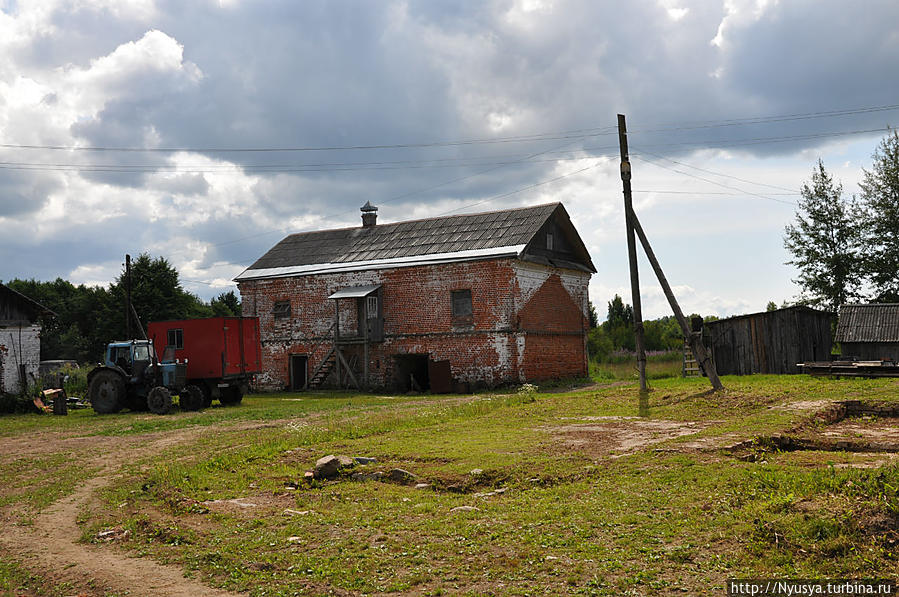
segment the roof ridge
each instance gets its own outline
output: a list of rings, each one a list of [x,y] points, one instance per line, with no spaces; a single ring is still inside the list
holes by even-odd
[[[421,222],[463,217],[469,217],[482,216],[499,213],[505,213],[530,210],[552,206],[558,206],[563,204],[557,201],[530,206],[514,208],[493,210],[481,212],[467,213],[448,215],[444,215],[406,220],[401,220],[394,222],[380,223],[367,229],[375,230],[379,228],[404,224],[411,224]],[[296,232],[288,234],[288,237],[298,235],[363,229],[362,225],[353,226]]]

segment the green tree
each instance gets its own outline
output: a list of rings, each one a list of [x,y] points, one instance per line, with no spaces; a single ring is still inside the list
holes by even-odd
[[[777,310],[778,308],[777,304],[773,301],[769,301],[766,306],[766,311],[769,312]]]
[[[592,302],[588,300],[588,308],[589,328],[593,329],[597,328],[599,324],[598,317],[595,306]]]
[[[806,301],[812,305],[823,306],[835,312],[842,303],[858,298],[864,278],[861,253],[864,241],[864,230],[862,213],[857,201],[843,197],[842,185],[834,182],[819,158],[809,183],[803,183],[795,224],[788,225],[785,230],[784,245],[794,257],[786,263],[797,266],[799,275],[795,282],[801,286]]]
[[[210,304],[214,316],[240,316],[242,311],[241,307],[241,303],[234,291],[233,290],[223,293],[211,299]]]
[[[861,195],[867,214],[866,238],[867,270],[876,300],[880,302],[899,302],[899,218],[899,134],[894,130],[883,139],[872,156],[873,162],[871,170],[863,170],[863,179],[859,184]]]

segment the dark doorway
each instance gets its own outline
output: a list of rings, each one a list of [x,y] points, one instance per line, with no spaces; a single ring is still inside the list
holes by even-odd
[[[296,391],[305,389],[307,378],[308,357],[305,355],[290,355],[289,362],[290,390]]]
[[[394,355],[394,382],[397,390],[404,392],[413,391],[424,391],[430,389],[428,366],[429,358],[427,354],[407,354],[405,355]]]

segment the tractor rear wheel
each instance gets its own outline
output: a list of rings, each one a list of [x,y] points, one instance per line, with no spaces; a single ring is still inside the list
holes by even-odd
[[[172,400],[170,391],[166,388],[162,386],[158,386],[151,389],[147,396],[147,405],[149,410],[155,414],[165,414],[169,413],[172,407]]]
[[[241,385],[235,385],[225,388],[221,388],[220,402],[224,405],[228,406],[240,404],[243,396],[243,390]]]
[[[182,410],[187,411],[197,411],[204,407],[204,398],[202,390],[197,385],[187,385],[181,392],[179,396],[179,404]]]
[[[125,382],[120,374],[111,370],[104,370],[96,373],[91,380],[88,392],[92,407],[97,413],[104,414],[119,412],[124,406],[123,402],[125,395]]]

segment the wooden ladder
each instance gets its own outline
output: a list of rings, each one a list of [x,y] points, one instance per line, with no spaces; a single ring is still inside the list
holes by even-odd
[[[701,376],[701,370],[698,362],[695,358],[690,344],[685,339],[683,348],[682,377],[688,377]]]

